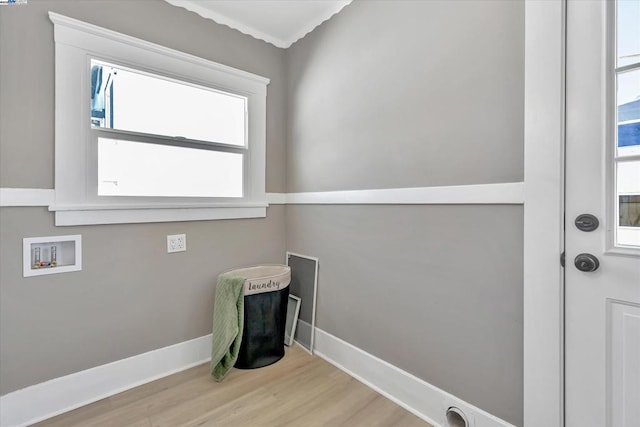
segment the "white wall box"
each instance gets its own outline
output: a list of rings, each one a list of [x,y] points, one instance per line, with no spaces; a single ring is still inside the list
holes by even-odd
[[[23,276],[26,277],[69,272],[82,270],[82,254],[81,235],[68,235],[64,236],[30,237],[23,239]]]

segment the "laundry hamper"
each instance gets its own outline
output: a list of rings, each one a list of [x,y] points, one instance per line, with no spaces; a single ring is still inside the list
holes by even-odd
[[[246,279],[244,283],[244,323],[242,340],[237,360],[234,366],[240,369],[251,369],[258,368],[275,363],[284,356],[284,342],[286,319],[291,271],[289,266],[283,265],[263,265],[232,270],[223,274],[242,277]]]

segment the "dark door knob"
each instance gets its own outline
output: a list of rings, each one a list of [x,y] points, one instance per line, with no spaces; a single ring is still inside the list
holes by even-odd
[[[577,255],[574,261],[574,263],[577,269],[584,272],[591,272],[596,271],[599,267],[599,260],[594,255],[586,253],[582,253]]]
[[[575,220],[575,225],[578,229],[582,231],[589,232],[593,231],[597,229],[599,225],[599,220],[594,215],[590,214],[580,214]]]

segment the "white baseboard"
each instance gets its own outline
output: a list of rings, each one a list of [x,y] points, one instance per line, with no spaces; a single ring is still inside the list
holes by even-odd
[[[163,377],[209,361],[211,349],[211,335],[208,335],[72,374],[19,390],[0,397],[0,427],[27,426]],[[445,410],[451,406],[456,406],[464,412],[469,421],[469,427],[513,427],[512,425],[342,340],[316,327],[314,353],[429,423],[436,427],[444,426]]]
[[[514,427],[513,425],[490,414],[380,359],[316,327],[315,337],[314,354],[324,359],[432,425],[436,427],[446,426],[445,419],[445,413],[447,408],[454,406],[462,410],[465,414],[469,422],[469,427]]]
[[[211,356],[211,335],[208,335],[180,343],[58,378],[7,394],[0,397],[0,427],[26,426],[52,417],[132,388],[209,361]]]

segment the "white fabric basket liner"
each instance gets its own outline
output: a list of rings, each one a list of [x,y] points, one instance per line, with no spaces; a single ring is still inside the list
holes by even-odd
[[[283,265],[260,265],[250,267],[235,269],[222,273],[222,275],[242,277],[245,278],[244,287],[244,296],[282,290],[289,286],[291,279],[291,270],[289,266]]]

